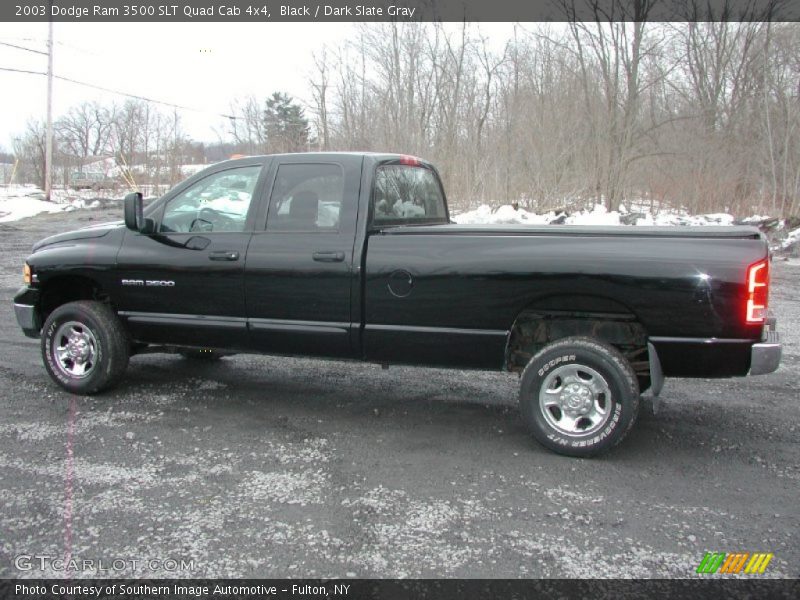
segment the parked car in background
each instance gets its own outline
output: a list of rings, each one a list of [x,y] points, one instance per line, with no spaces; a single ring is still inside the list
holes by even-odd
[[[70,187],[75,190],[83,190],[87,189],[96,190],[100,190],[113,189],[117,183],[115,179],[103,173],[89,172],[85,173],[79,172],[73,172],[70,178]]]

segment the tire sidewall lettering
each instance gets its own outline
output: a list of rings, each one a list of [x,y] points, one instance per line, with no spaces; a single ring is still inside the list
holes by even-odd
[[[565,355],[559,356],[551,360],[541,367],[537,372],[540,377],[542,377],[550,370],[557,365],[572,362],[576,362],[576,354],[567,354]]]
[[[563,436],[556,433],[549,433],[547,436],[550,440],[563,446],[570,446],[575,448],[588,447],[599,443],[614,433],[617,428],[622,415],[622,405],[614,401],[614,412],[605,427],[599,432],[591,437],[580,439],[574,439]]]

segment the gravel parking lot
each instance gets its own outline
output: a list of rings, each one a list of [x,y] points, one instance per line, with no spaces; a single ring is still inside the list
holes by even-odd
[[[49,234],[120,217],[120,212],[102,210],[40,216],[0,226],[2,292],[0,349],[0,577],[64,576],[45,559],[34,559],[31,570],[19,570],[21,555],[94,560],[94,567],[70,576],[247,577],[692,577],[705,552],[765,551],[775,555],[764,577],[800,577],[800,443],[800,264],[775,261],[771,298],[785,345],[783,365],[775,375],[733,380],[667,380],[659,413],[643,410],[638,425],[622,445],[599,460],[560,458],[537,445],[524,430],[516,406],[518,378],[507,374],[452,371],[253,356],[233,356],[211,366],[194,364],[173,355],[134,356],[122,386],[95,398],[73,397],[51,383],[42,366],[37,342],[23,337],[14,319],[11,298],[21,284],[21,266],[34,241]]]

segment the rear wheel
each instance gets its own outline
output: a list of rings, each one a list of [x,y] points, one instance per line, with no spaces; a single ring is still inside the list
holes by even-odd
[[[636,374],[630,364],[616,348],[591,338],[571,336],[548,345],[534,356],[523,371],[520,392],[520,408],[523,419],[537,441],[553,451],[570,456],[587,457],[605,452],[620,442],[632,427],[638,414],[639,404],[639,389]]]
[[[47,318],[41,336],[41,348],[44,364],[51,378],[70,393],[89,395],[111,388],[119,382],[128,364],[130,350],[127,336],[123,326],[109,305],[94,301],[76,301],[59,306]]]

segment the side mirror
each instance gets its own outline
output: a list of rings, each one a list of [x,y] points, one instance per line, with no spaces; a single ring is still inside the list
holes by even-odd
[[[143,195],[139,192],[134,192],[127,195],[124,200],[124,222],[126,227],[131,230],[142,233],[151,233],[153,228],[153,221],[150,219],[145,219],[143,215]]]
[[[134,192],[127,195],[124,200],[124,218],[125,226],[130,230],[140,232],[143,221],[143,195],[138,192]]]

